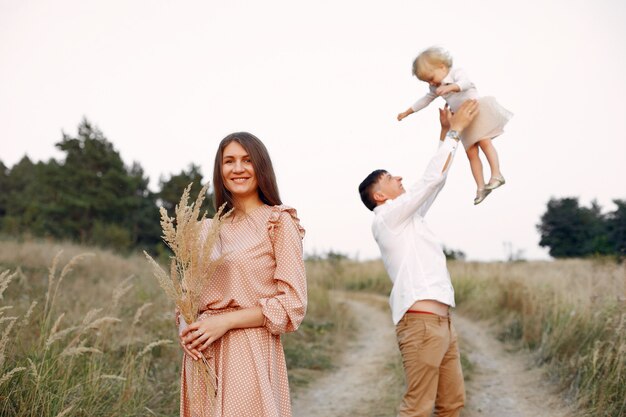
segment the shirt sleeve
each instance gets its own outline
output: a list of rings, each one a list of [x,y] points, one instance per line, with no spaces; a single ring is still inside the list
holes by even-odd
[[[408,191],[389,203],[390,205],[382,214],[382,219],[387,226],[393,228],[400,226],[416,214],[424,217],[430,207],[443,187],[455,154],[458,143],[453,138],[446,137],[444,141],[440,142],[439,148],[435,154],[431,159],[421,179],[411,187]],[[450,162],[444,172],[443,169],[450,155]]]
[[[461,91],[465,91],[469,89],[474,87],[473,82],[469,78],[464,70],[460,68],[455,68],[453,75],[453,79],[454,83],[460,87]]]
[[[414,112],[417,112],[422,109],[426,107],[433,101],[437,98],[437,96],[434,91],[435,90],[431,88],[429,92],[424,96],[413,104],[411,107]]]
[[[270,237],[273,243],[276,266],[274,275],[277,291],[273,297],[261,299],[260,303],[264,317],[264,326],[273,334],[280,334],[297,330],[305,316],[307,304],[307,296],[306,277],[304,264],[302,239],[304,235],[304,229],[300,226],[294,209],[283,206],[279,206],[270,219],[268,226],[270,233]]]

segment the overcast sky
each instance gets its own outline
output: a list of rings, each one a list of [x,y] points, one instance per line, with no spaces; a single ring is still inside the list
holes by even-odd
[[[473,206],[475,187],[465,154],[460,148],[445,187],[425,219],[447,247],[463,251],[473,260],[504,259],[506,241],[530,259],[547,259],[547,251],[539,247],[536,226],[550,197],[578,196],[585,205],[595,198],[606,211],[615,209],[611,199],[626,198],[626,136],[623,124],[626,108],[626,3],[622,1],[377,1],[154,1],[62,1],[0,0],[0,159],[10,168],[26,154],[35,161],[61,157],[54,146],[63,131],[74,135],[83,115],[99,127],[128,164],[138,160],[149,176],[154,190],[160,176],[179,172],[191,163],[200,165],[206,178],[210,177],[217,143],[231,131],[251,131],[266,144],[274,162],[284,203],[296,207],[307,232],[304,249],[309,253],[335,250],[365,259],[380,255],[369,230],[372,217],[359,200],[356,186],[372,169],[383,168],[403,176],[406,187],[419,178],[438,140],[437,106],[444,105],[441,99],[399,123],[394,117],[427,91],[427,86],[410,75],[411,62],[419,51],[434,44],[449,48],[457,66],[465,68],[482,95],[491,95],[515,114],[504,135],[494,140],[508,184],[492,193],[480,206]]]

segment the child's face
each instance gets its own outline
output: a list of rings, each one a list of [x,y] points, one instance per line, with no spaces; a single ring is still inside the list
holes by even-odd
[[[448,75],[449,69],[446,65],[442,64],[438,64],[426,63],[424,68],[419,79],[426,82],[432,86],[439,86],[445,77]]]

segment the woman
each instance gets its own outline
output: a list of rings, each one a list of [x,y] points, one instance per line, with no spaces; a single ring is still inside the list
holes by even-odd
[[[303,260],[302,243],[304,232],[293,208],[282,205],[271,160],[263,143],[249,132],[232,133],[221,141],[215,158],[214,173],[215,203],[217,208],[225,202],[228,209],[234,209],[234,214],[223,222],[218,246],[225,259],[211,279],[202,301],[203,310],[197,321],[185,328],[184,323],[180,336],[185,352],[181,377],[181,417],[238,417],[253,416],[278,417],[291,416],[289,389],[284,354],[279,334],[296,330],[304,317],[306,309],[306,280]],[[201,353],[211,360],[217,376],[216,402],[213,411],[208,399],[199,403],[190,399],[205,396],[206,390],[192,375],[192,360],[199,360]]]

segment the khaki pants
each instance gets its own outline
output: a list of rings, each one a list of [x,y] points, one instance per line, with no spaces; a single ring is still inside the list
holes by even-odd
[[[436,417],[458,417],[465,400],[465,392],[456,332],[449,318],[431,314],[415,313],[406,313],[396,327],[396,332],[405,372],[407,387],[399,412],[399,417],[430,417],[434,408]]]

